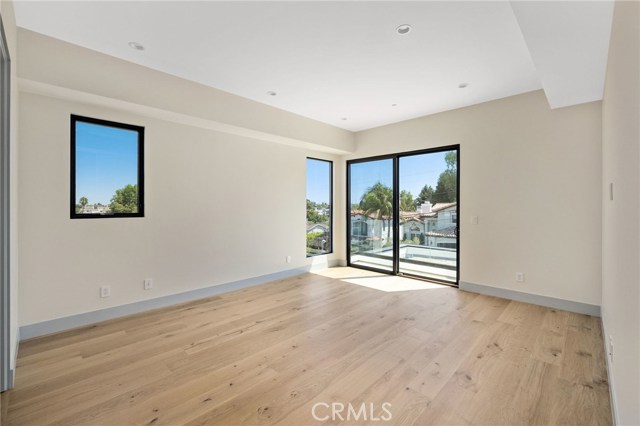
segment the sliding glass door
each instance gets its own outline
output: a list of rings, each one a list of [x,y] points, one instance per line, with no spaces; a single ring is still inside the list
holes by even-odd
[[[451,282],[457,282],[457,211],[457,150],[450,150],[400,156],[398,161],[400,200],[400,239],[398,273]]]
[[[349,180],[350,232],[349,243],[350,261],[352,265],[361,266],[388,271],[393,271],[394,266],[393,227],[394,207],[393,174],[394,168],[392,159],[382,159],[358,162],[351,162],[349,166]]]
[[[347,166],[349,215],[348,220],[349,243],[348,264],[352,266],[449,283],[456,285],[458,281],[459,234],[458,230],[459,202],[459,146],[450,146],[436,149],[349,161]]]

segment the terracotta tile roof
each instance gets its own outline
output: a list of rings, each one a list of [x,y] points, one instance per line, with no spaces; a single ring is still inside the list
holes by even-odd
[[[436,204],[432,206],[432,212],[437,212],[456,205],[458,203],[456,202],[452,202],[450,203],[436,203]]]
[[[446,228],[426,232],[425,235],[429,236],[438,237],[450,237],[455,238],[456,236],[455,232],[457,227],[455,226],[451,226]]]
[[[437,203],[432,206],[432,211],[429,213],[424,213],[413,211],[408,212],[404,211],[400,212],[401,221],[413,220],[417,220],[427,218],[432,218],[437,216],[437,212],[451,207],[457,205],[457,202],[453,202],[449,203]],[[351,216],[362,215],[364,216],[364,212],[360,208],[355,210],[351,210]],[[371,219],[375,219],[376,217],[370,214],[366,216]],[[387,219],[384,216],[383,219]]]

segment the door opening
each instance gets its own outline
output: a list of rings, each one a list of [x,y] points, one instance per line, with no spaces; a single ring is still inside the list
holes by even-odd
[[[387,273],[425,279],[454,285],[458,285],[459,273],[459,145],[347,161],[348,245],[347,249],[348,265]]]

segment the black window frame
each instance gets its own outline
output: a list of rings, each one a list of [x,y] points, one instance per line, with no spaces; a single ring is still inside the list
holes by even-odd
[[[70,219],[122,218],[144,217],[144,140],[145,128],[141,126],[94,118],[73,114],[71,114],[70,119],[70,215]],[[135,213],[111,213],[107,214],[91,213],[76,213],[76,124],[79,122],[133,131],[138,133],[138,157],[137,161],[138,211]]]
[[[333,161],[314,157],[306,157],[306,160],[310,160],[319,161],[325,162],[329,164],[329,208],[329,233],[330,237],[328,250],[324,253],[312,254],[306,254],[306,258],[309,258],[319,256],[323,256],[331,254],[334,252],[334,223],[333,219],[334,199],[334,192],[333,188],[334,180],[334,166]],[[305,227],[305,237],[306,235],[306,225]],[[305,245],[305,254],[306,252],[306,243]],[[306,201],[306,194],[305,196],[305,203]]]

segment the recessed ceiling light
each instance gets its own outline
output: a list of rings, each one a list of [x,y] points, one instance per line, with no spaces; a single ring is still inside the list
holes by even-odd
[[[405,35],[409,33],[412,29],[412,27],[411,26],[407,24],[402,24],[404,25],[401,25],[396,28],[396,32],[400,35]]]
[[[137,42],[133,41],[131,42],[128,43],[128,44],[132,49],[140,51],[145,50],[145,47],[141,44]]]
[[[269,96],[275,96],[278,94],[274,91],[270,91],[266,92]]]
[[[469,85],[469,83],[460,83],[458,86],[458,88],[462,89],[468,87]]]
[[[390,105],[393,107],[396,107],[398,105],[395,103]]]
[[[342,121],[346,121],[347,119],[347,117],[342,117],[341,119]]]

